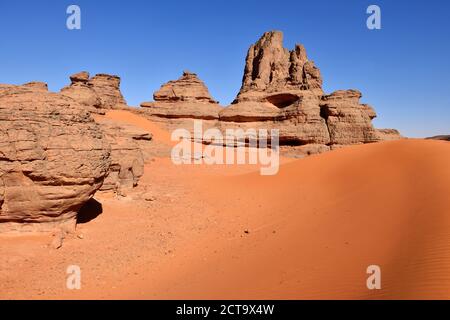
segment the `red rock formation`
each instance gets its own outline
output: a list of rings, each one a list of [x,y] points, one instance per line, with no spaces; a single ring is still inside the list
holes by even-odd
[[[283,36],[281,32],[275,31],[265,33],[258,42],[251,46],[247,55],[242,86],[238,95],[232,105],[219,112],[219,125],[222,130],[235,127],[245,128],[279,129],[280,135],[280,144],[288,146],[295,146],[300,153],[311,154],[316,151],[321,152],[343,145],[373,142],[388,139],[395,139],[400,137],[397,131],[378,130],[373,127],[371,120],[376,117],[375,111],[368,105],[360,104],[361,93],[355,90],[339,91],[325,96],[322,89],[322,79],[319,70],[307,56],[305,48],[298,43],[294,50],[290,51],[283,47]]]
[[[361,93],[355,90],[343,90],[327,95],[322,91],[322,78],[319,70],[308,57],[304,46],[298,43],[292,51],[283,47],[283,34],[278,31],[267,32],[248,50],[241,89],[232,104],[226,108],[220,108],[211,97],[204,83],[197,78],[195,74],[185,72],[180,79],[166,83],[154,95],[155,101],[141,104],[146,114],[166,124],[169,129],[180,128],[192,129],[192,119],[203,119],[205,128],[217,127],[223,131],[230,129],[279,129],[281,145],[289,148],[290,153],[295,149],[298,155],[309,154],[326,151],[344,145],[366,143],[389,139],[398,139],[401,135],[395,130],[390,129],[376,130],[372,124],[372,119],[376,117],[375,111],[368,105],[360,103]]]
[[[219,113],[222,109],[217,102],[213,99],[204,83],[199,79],[195,73],[184,71],[182,76],[178,80],[174,80],[162,85],[160,89],[153,94],[155,102],[145,102],[141,104],[144,115],[150,118],[154,121],[158,121],[169,130],[173,130],[177,128],[184,128],[193,131],[193,120],[198,119],[203,120],[203,124],[205,129],[216,127],[219,116]]]
[[[250,47],[247,54],[242,86],[238,96],[236,102],[244,101],[248,99],[254,100],[261,91],[266,98],[268,93],[276,93],[281,91],[296,90],[311,90],[319,96],[323,94],[322,87],[322,80],[319,69],[316,68],[313,61],[308,60],[305,48],[301,45],[297,44],[294,50],[290,51],[283,47],[283,34],[277,30],[265,33],[255,44]]]
[[[120,91],[120,78],[116,76],[104,74],[98,74],[90,79],[88,72],[84,71],[70,76],[71,84],[65,88],[61,89],[61,93],[72,98],[92,112],[99,113],[103,113],[105,109],[118,109],[126,107],[126,102]]]
[[[371,106],[360,104],[361,92],[354,90],[341,90],[322,97],[322,115],[326,120],[330,135],[330,143],[333,145],[343,145],[374,142],[380,140],[376,130],[372,125],[371,120],[377,116]]]
[[[98,118],[95,120],[99,123],[107,141],[111,144],[111,165],[107,176],[100,190],[101,191],[113,191],[124,196],[126,191],[131,189],[137,185],[140,178],[144,172],[145,151],[152,146],[148,143],[152,140],[152,135],[145,131],[134,126],[120,123],[108,119]]]
[[[198,78],[196,74],[188,71],[184,71],[182,77],[174,81],[170,81],[162,86],[161,86],[160,90],[154,93],[154,100],[160,102],[174,102],[183,101],[202,102],[216,104],[218,103],[211,96],[207,88],[203,82]]]
[[[70,76],[71,85],[64,87],[60,93],[73,99],[90,111],[95,113],[102,112],[99,110],[102,106],[102,102],[100,98],[96,92],[95,92],[91,83],[89,83],[89,73],[85,72],[81,72]]]
[[[218,119],[218,114],[221,109],[217,102],[213,99],[204,83],[198,78],[196,74],[184,71],[182,76],[177,80],[170,81],[162,85],[160,89],[153,94],[154,102],[145,102],[140,105],[144,108],[147,114],[163,118],[192,118],[209,120]]]
[[[329,150],[330,139],[326,121],[321,115],[322,80],[319,71],[312,61],[308,60],[305,48],[301,45],[296,45],[295,49],[291,51],[283,47],[283,36],[281,32],[274,31],[265,33],[259,41],[250,47],[247,55],[242,86],[238,95],[233,104],[219,113],[221,130],[234,127],[264,129],[278,129],[280,133],[280,144],[299,147],[309,144],[317,145],[317,148],[308,148],[308,154],[313,150]]]
[[[78,210],[100,188],[107,173],[110,163],[110,148],[98,126],[86,110],[72,99],[60,94],[47,92],[45,83],[31,83],[22,86],[4,85],[0,87],[0,231],[48,230],[58,226],[67,224],[73,227]]]
[[[122,194],[126,190],[136,186],[140,177],[143,173],[144,161],[143,152],[149,148],[148,144],[151,139],[151,134],[143,131],[131,126],[112,122],[105,119],[96,118],[97,123],[99,123],[107,142],[111,143],[112,151],[111,156],[112,162],[108,174],[100,191],[115,191]],[[93,113],[103,114],[109,109],[120,109],[126,107],[126,103],[120,91],[120,77],[103,74],[99,74],[91,78],[88,72],[81,72],[70,76],[71,84],[61,90],[61,94],[70,97],[75,100],[87,110]]]
[[[101,101],[102,108],[109,109],[116,109],[128,106],[121,93],[120,88],[120,77],[114,75],[102,74],[97,74],[89,80],[89,84],[91,84],[93,89],[97,94]]]

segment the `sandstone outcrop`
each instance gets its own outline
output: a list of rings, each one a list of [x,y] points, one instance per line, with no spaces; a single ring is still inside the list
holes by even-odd
[[[438,136],[428,137],[425,139],[433,140],[450,141],[450,135],[436,135]]]
[[[140,105],[144,108],[147,114],[159,117],[172,119],[177,118],[187,118],[211,120],[218,119],[218,114],[221,109],[217,102],[213,99],[204,83],[199,79],[195,73],[184,71],[182,76],[177,80],[173,80],[163,84],[159,90],[153,94],[154,102],[145,102]]]
[[[127,106],[120,90],[120,79],[118,76],[103,74],[98,74],[91,78],[88,72],[84,71],[70,76],[71,84],[61,89],[61,94],[70,97],[85,107],[90,111],[96,113],[104,113],[104,109],[119,109]]]
[[[144,162],[147,157],[146,152],[152,146],[148,143],[152,140],[152,135],[149,133],[134,126],[120,123],[108,119],[100,118],[96,118],[96,122],[99,123],[107,141],[111,144],[111,165],[107,176],[100,190],[103,191],[113,191],[124,196],[125,191],[137,186],[139,179],[144,174]]]
[[[106,140],[111,146],[111,165],[100,191],[113,191],[119,193],[123,193],[127,190],[137,185],[139,178],[142,176],[144,168],[144,159],[149,152],[149,142],[152,138],[151,134],[143,131],[136,127],[129,125],[117,123],[103,118],[96,117],[95,119],[104,134]],[[104,74],[98,74],[91,78],[88,72],[84,71],[70,76],[71,84],[61,90],[61,94],[70,97],[79,103],[88,111],[95,114],[104,114],[109,109],[121,109],[126,107],[126,103],[120,91],[120,77]]]
[[[371,106],[364,104],[360,104],[361,92],[354,90],[341,90],[322,97],[322,115],[326,120],[330,136],[330,145],[344,145],[353,144],[374,142],[379,140],[377,133],[371,122],[377,115]]]
[[[64,87],[60,93],[73,99],[83,106],[88,110],[92,112],[97,113],[102,106],[101,100],[97,94],[94,90],[92,84],[89,83],[89,73],[85,72],[81,72],[70,76],[71,85]]]
[[[178,128],[184,128],[193,131],[193,120],[198,119],[203,120],[203,124],[204,130],[218,126],[219,113],[223,108],[213,99],[204,83],[199,79],[195,73],[184,71],[182,76],[177,80],[170,81],[162,85],[160,89],[153,94],[154,102],[143,102],[141,105],[144,115],[153,121],[160,122],[166,129],[171,131]]]
[[[247,55],[242,85],[239,93],[231,105],[220,112],[218,125],[223,131],[229,128],[279,129],[280,145],[296,149],[301,154],[311,154],[326,151],[344,145],[366,143],[389,139],[397,139],[401,136],[396,130],[388,129],[378,130],[374,128],[371,121],[376,117],[376,113],[371,106],[360,103],[361,93],[355,90],[341,90],[328,95],[324,94],[322,87],[322,78],[319,70],[308,57],[305,48],[298,43],[292,52],[283,47],[283,33],[276,31],[272,31],[264,34],[249,50]]]
[[[204,83],[198,78],[196,74],[188,71],[184,71],[182,76],[178,80],[170,81],[165,84],[161,86],[160,90],[154,93],[154,100],[160,102],[176,102],[180,101],[187,102],[189,101],[194,102],[202,102],[215,104],[219,103],[213,99]]]
[[[330,137],[326,121],[321,115],[322,79],[319,70],[307,56],[305,48],[301,45],[296,45],[294,50],[290,51],[283,47],[283,36],[281,32],[274,31],[265,33],[259,41],[250,47],[247,55],[242,85],[239,93],[232,105],[221,111],[219,115],[221,130],[232,127],[265,129],[279,129],[281,145],[300,147],[309,144],[317,145],[315,148],[308,148],[308,154],[312,150],[329,150]]]
[[[242,86],[237,98],[236,102],[251,100],[264,100],[269,94],[292,90],[308,90],[313,92],[318,96],[323,95],[322,86],[322,78],[319,70],[315,65],[313,61],[308,60],[305,48],[299,44],[296,45],[294,50],[290,51],[283,47],[283,34],[277,30],[265,33],[255,44],[250,47],[247,54]],[[282,105],[290,102],[289,97],[286,99],[279,95],[280,101],[277,105]]]
[[[128,106],[120,90],[120,85],[121,81],[120,77],[114,75],[102,74],[97,74],[89,80],[89,82],[94,90],[97,94],[101,101],[102,108],[109,109],[116,109]]]
[[[320,100],[315,94],[309,91],[299,93],[295,96],[297,100],[287,107],[280,108],[267,101],[265,102],[249,101],[236,103],[225,109],[220,114],[220,127],[223,131],[229,128],[237,128],[248,129],[252,128],[259,129],[279,129],[280,144],[290,146],[300,146],[308,144],[315,144],[326,145],[330,143],[329,133],[327,128],[325,119],[321,118]]]
[[[71,98],[61,94],[48,92],[44,83],[30,83],[22,86],[0,85],[0,231],[49,230],[62,225],[74,226],[78,210],[101,186],[107,174],[110,163],[110,145],[104,138],[102,133],[87,110]]]
[[[280,145],[291,154],[295,153],[300,156],[323,152],[346,145],[374,142],[401,138],[400,134],[395,129],[375,129],[371,122],[377,115],[370,105],[360,103],[361,93],[356,90],[341,90],[326,95],[321,87],[323,82],[320,71],[309,58],[303,45],[297,44],[291,52],[283,46],[283,34],[278,31],[266,32],[248,51],[242,83],[239,93],[230,106],[222,108],[212,99],[204,83],[193,73],[185,72],[180,79],[166,83],[154,95],[154,102],[145,102],[141,104],[144,114],[157,121],[161,121],[168,129],[183,128],[192,129],[194,119],[203,119],[203,130],[211,128],[219,128],[225,136],[227,129],[254,129],[279,130]],[[249,142],[255,137],[248,135],[245,142]]]

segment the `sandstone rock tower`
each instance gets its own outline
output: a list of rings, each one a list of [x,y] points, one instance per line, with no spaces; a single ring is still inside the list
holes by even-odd
[[[251,93],[254,95],[258,92],[270,93],[289,90],[309,90],[313,91],[319,96],[323,94],[322,87],[322,80],[319,69],[315,65],[313,61],[308,60],[306,51],[303,45],[297,44],[294,50],[290,51],[283,47],[283,34],[278,31],[267,32],[253,45],[249,49],[247,54],[242,86],[239,94],[237,100],[245,99],[246,93]]]
[[[377,116],[375,112],[369,105],[360,104],[361,92],[354,90],[344,90],[335,92],[329,95],[324,94],[322,87],[322,78],[319,70],[315,65],[313,61],[309,60],[304,46],[298,43],[292,51],[283,47],[283,34],[278,31],[267,32],[249,49],[246,60],[242,85],[240,91],[230,107],[224,109],[219,115],[220,127],[224,129],[229,127],[279,129],[281,145],[295,147],[299,153],[309,154],[326,151],[344,145],[366,143],[400,137],[396,130],[376,130],[370,121]]]

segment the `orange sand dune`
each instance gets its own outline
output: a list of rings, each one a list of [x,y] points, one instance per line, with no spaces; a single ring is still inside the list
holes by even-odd
[[[263,177],[256,173],[223,179],[214,179],[204,182],[200,199],[216,210],[215,222],[219,226],[207,234],[186,244],[173,259],[161,267],[162,271],[146,281],[135,283],[131,280],[116,297],[155,298],[307,299],[312,298],[352,299],[371,298],[450,298],[450,170],[448,165],[450,158],[450,146],[445,142],[407,140],[352,147],[297,161],[283,166],[277,176]],[[369,291],[366,286],[366,268],[373,264],[381,266],[382,290]]]
[[[22,239],[0,236],[0,298],[115,299],[158,299],[169,298],[198,299],[295,299],[438,298],[450,299],[450,171],[450,145],[444,141],[403,140],[350,147],[283,164],[276,176],[261,176],[256,166],[241,166],[173,165],[168,158],[158,158],[148,163],[135,195],[120,200],[99,195],[95,197],[102,205],[102,213],[91,220],[78,226],[77,233],[83,237],[68,238],[61,249],[55,251],[44,245],[51,240],[41,236]],[[168,142],[169,134],[149,121],[128,112],[114,111],[106,115],[151,130],[159,140]],[[82,290],[68,291],[65,286],[67,265],[78,264],[83,272]],[[370,265],[381,266],[382,290],[368,290],[366,286],[366,268]],[[157,200],[149,203],[135,197],[146,186],[155,194]]]
[[[156,124],[148,120],[143,117],[126,110],[109,110],[105,115],[106,118],[113,120],[120,123],[121,122],[127,124],[133,125],[139,127],[152,133],[153,137],[153,140],[171,145],[175,143],[171,141],[170,133],[166,131]],[[95,117],[99,118],[103,116],[97,115]]]

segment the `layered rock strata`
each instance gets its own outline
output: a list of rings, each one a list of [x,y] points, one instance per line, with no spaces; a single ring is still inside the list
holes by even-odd
[[[303,45],[297,44],[291,52],[283,46],[283,34],[278,31],[267,32],[248,50],[241,88],[236,98],[230,106],[222,108],[217,104],[202,81],[193,73],[185,72],[181,78],[164,84],[159,91],[154,93],[154,102],[141,103],[145,114],[163,123],[169,129],[181,128],[192,129],[194,118],[203,120],[204,129],[219,128],[225,137],[227,129],[279,130],[280,146],[301,155],[306,155],[323,152],[346,145],[374,142],[384,140],[398,139],[400,135],[395,129],[386,129],[378,130],[373,127],[372,121],[377,115],[371,106],[360,103],[361,93],[356,90],[342,90],[326,95],[321,87],[323,82],[320,71],[309,58]],[[256,137],[249,132],[245,139],[247,143]]]
[[[322,87],[323,82],[320,71],[308,57],[304,46],[299,44],[291,51],[283,47],[283,33],[276,31],[272,31],[264,34],[255,44],[251,46],[247,54],[242,85],[239,93],[231,105],[219,113],[219,127],[223,130],[233,127],[263,129],[278,129],[280,136],[280,145],[297,149],[299,154],[310,154],[322,152],[344,145],[367,143],[388,139],[395,139],[401,137],[396,130],[378,130],[374,128],[371,121],[376,117],[375,111],[368,105],[360,103],[361,93],[355,90],[344,90],[335,92],[329,95],[324,94]]]
[[[145,110],[145,114],[154,120],[163,123],[167,129],[172,130],[178,128],[192,129],[194,119],[202,119],[206,128],[216,127],[219,117],[219,113],[222,109],[217,102],[213,99],[204,83],[200,80],[196,74],[188,71],[184,71],[182,76],[177,80],[170,81],[162,85],[160,89],[153,94],[154,101],[150,102],[142,102],[141,107]]]
[[[91,78],[88,72],[84,71],[70,76],[71,84],[61,89],[61,94],[70,97],[86,108],[90,111],[96,113],[104,113],[106,109],[119,109],[127,106],[126,102],[120,90],[120,79],[118,76],[103,74],[98,74]]]
[[[67,96],[48,92],[45,83],[30,83],[22,86],[0,85],[0,231],[34,231],[49,230],[62,225],[74,226],[78,210],[86,203],[102,185],[110,165],[110,147],[99,127],[85,108]]]
[[[120,195],[125,195],[127,191],[136,186],[144,172],[144,164],[147,157],[146,152],[152,146],[148,143],[152,140],[152,135],[149,133],[134,126],[117,122],[107,119],[97,117],[96,120],[100,125],[101,129],[104,133],[106,139],[111,145],[111,165],[107,176],[100,190],[103,191],[113,191]]]

